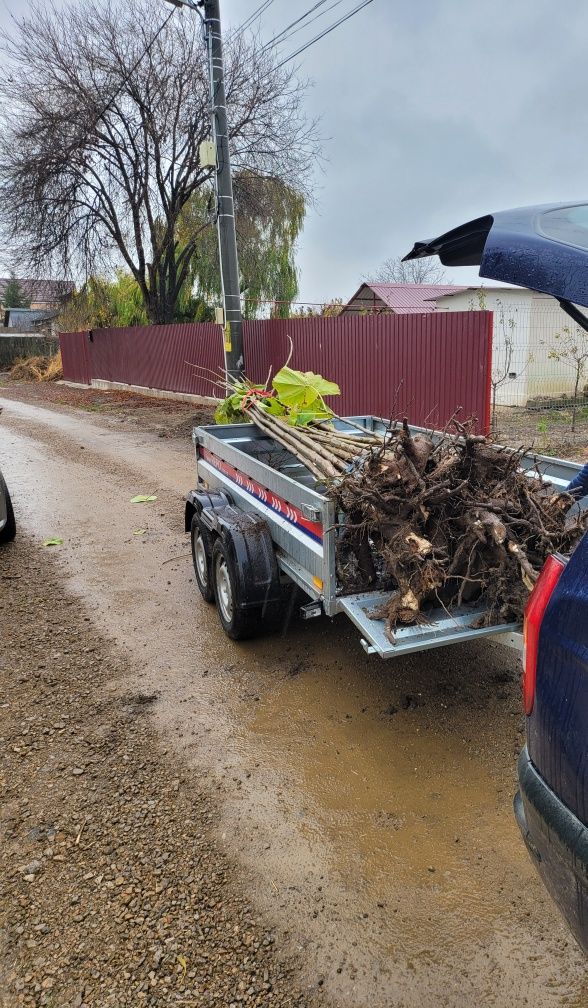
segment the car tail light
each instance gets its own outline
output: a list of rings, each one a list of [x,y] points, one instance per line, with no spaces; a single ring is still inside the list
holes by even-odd
[[[535,697],[539,634],[542,620],[549,601],[561,574],[565,567],[565,560],[551,554],[547,559],[535,584],[525,608],[524,618],[523,639],[524,643],[522,688],[524,713],[529,716],[532,712]]]

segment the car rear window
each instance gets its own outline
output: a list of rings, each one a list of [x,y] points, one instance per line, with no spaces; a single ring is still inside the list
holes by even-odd
[[[537,229],[545,236],[559,242],[588,251],[588,204],[584,204],[547,211],[540,216]]]

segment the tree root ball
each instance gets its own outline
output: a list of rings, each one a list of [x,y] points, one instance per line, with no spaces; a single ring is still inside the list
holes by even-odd
[[[450,613],[467,602],[483,609],[482,625],[521,621],[527,598],[549,553],[570,553],[586,530],[588,513],[569,512],[574,498],[558,491],[543,477],[538,462],[529,476],[520,469],[525,450],[501,449],[486,438],[472,433],[473,421],[462,424],[452,421],[451,428],[439,435],[411,434],[406,419],[401,426],[391,430],[382,444],[371,448],[351,470],[329,483],[329,491],[342,515],[343,531],[339,538],[338,573],[344,591],[368,590],[375,587],[392,589],[385,607],[371,616],[386,619],[389,634],[399,625],[425,621],[428,607],[441,607]]]

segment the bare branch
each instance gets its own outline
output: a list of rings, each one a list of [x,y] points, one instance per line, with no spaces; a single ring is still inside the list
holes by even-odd
[[[33,271],[58,269],[64,275],[85,277],[101,269],[111,270],[123,262],[139,284],[152,322],[173,320],[175,303],[198,249],[198,233],[179,244],[180,221],[190,199],[201,189],[210,190],[211,171],[198,165],[199,144],[210,134],[206,55],[197,18],[175,15],[166,23],[159,0],[130,0],[120,7],[109,0],[73,0],[64,7],[33,5],[29,14],[16,20],[13,33],[1,36],[6,66],[0,73],[0,224],[16,260]],[[228,39],[225,48],[227,91],[234,171],[276,178],[303,195],[311,190],[310,173],[317,156],[316,124],[307,121],[302,108],[306,85],[287,66],[277,69],[271,51],[264,52],[260,41],[242,34]]]
[[[366,280],[384,283],[438,284],[447,283],[445,272],[442,267],[434,258],[418,259],[405,262],[399,257],[391,257],[384,261]]]

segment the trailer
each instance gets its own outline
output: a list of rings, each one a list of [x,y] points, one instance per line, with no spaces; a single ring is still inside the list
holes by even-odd
[[[196,582],[205,601],[216,603],[222,627],[236,641],[258,634],[274,616],[283,599],[285,581],[297,585],[306,600],[299,607],[303,618],[346,615],[359,630],[361,644],[366,652],[387,659],[404,654],[486,637],[520,648],[522,644],[519,624],[483,626],[484,608],[465,604],[449,613],[440,607],[425,612],[427,623],[398,627],[388,636],[383,619],[371,618],[391,594],[377,590],[345,595],[336,575],[336,545],[340,530],[334,504],[311,472],[294,456],[252,424],[201,426],[193,431],[198,486],[186,496],[185,529],[190,533]],[[543,456],[528,456],[521,463],[531,479],[539,471],[563,491],[580,467],[573,463]],[[334,420],[336,428],[357,434],[359,429],[384,434],[390,423],[370,415]],[[423,428],[411,427],[414,434]]]

